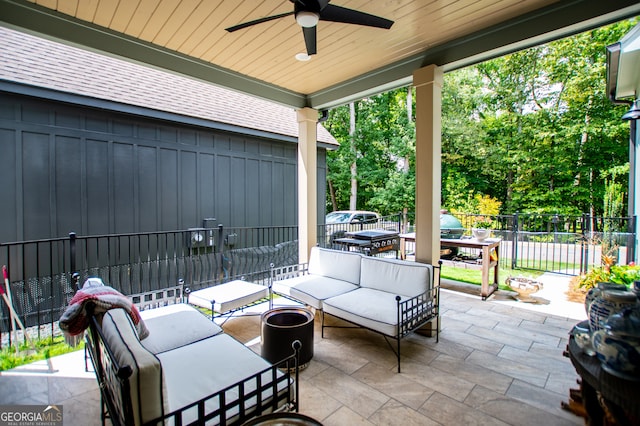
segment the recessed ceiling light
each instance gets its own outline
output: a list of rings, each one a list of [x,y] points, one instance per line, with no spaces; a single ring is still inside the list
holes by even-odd
[[[295,55],[295,59],[296,59],[299,61],[309,61],[311,58],[311,56],[306,53],[302,52],[304,53],[299,53]]]

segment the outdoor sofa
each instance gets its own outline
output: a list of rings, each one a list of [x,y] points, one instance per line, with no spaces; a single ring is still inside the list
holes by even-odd
[[[192,306],[182,303],[172,304],[138,312],[140,320],[137,324],[131,310],[120,308],[109,309],[101,313],[90,303],[86,310],[89,318],[89,326],[86,343],[101,391],[103,425],[108,417],[113,425],[200,424],[241,424],[256,416],[276,411],[297,411],[298,362],[299,342],[295,342],[291,357],[287,358],[287,369],[278,369],[240,342],[223,332],[221,328]],[[139,338],[148,332],[148,337]]]
[[[436,342],[439,338],[439,286],[434,284],[438,282],[440,267],[421,263],[368,256],[357,252],[334,250],[313,246],[308,263],[272,268],[271,293],[294,299],[320,311],[322,316],[322,338],[325,330],[325,313],[396,340],[397,367],[400,373],[400,342],[403,337],[435,320]]]

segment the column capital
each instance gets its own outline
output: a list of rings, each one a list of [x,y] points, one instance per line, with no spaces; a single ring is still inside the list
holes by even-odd
[[[318,111],[315,109],[307,107],[296,110],[297,123],[307,122],[311,122],[318,123]]]
[[[436,84],[442,87],[443,81],[443,72],[442,68],[432,64],[416,70],[413,73],[413,86],[416,87],[429,84]]]

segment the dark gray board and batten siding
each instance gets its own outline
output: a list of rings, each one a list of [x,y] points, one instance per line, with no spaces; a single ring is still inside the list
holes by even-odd
[[[166,231],[201,226],[204,218],[217,218],[216,224],[235,227],[288,226],[297,225],[297,146],[285,137],[271,139],[94,108],[10,93],[0,92],[0,236],[0,242],[62,237],[73,231],[81,235]],[[318,148],[318,216],[324,216],[326,168],[325,148]]]

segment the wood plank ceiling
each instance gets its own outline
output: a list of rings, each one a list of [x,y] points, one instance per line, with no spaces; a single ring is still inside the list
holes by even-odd
[[[448,41],[461,34],[467,34],[552,3],[558,0],[454,0],[436,1],[414,0],[334,0],[334,4],[381,16],[396,21],[390,30],[321,21],[318,26],[318,52],[308,63],[295,60],[295,54],[305,51],[303,35],[292,15],[232,33],[226,32],[225,28],[243,22],[267,16],[290,12],[294,5],[287,0],[225,0],[221,1],[201,0],[59,0],[35,0],[37,4],[51,8],[74,17],[226,68],[298,93],[313,93],[376,68],[407,58],[428,48]]]
[[[224,31],[226,27],[263,17],[293,11],[293,3],[284,0],[32,0],[38,11],[53,10],[75,22],[88,23],[92,30],[107,28],[109,34],[124,34],[129,39],[140,40],[153,48],[159,47],[165,53],[177,52],[176,61],[194,59],[199,63],[209,64],[224,71],[290,94],[303,100],[290,102],[265,93],[264,97],[281,102],[316,107],[324,101],[313,102],[313,95],[357,80],[365,75],[370,77],[378,70],[389,70],[441,46],[474,37],[483,31],[501,25],[505,28],[517,18],[566,3],[581,7],[598,4],[599,0],[437,0],[333,0],[333,4],[381,16],[396,21],[390,30],[321,21],[318,25],[317,42],[318,53],[306,62],[297,61],[294,55],[305,51],[303,34],[292,15],[231,33]],[[25,0],[0,0],[1,6],[30,4]],[[607,10],[622,9],[637,2],[616,0],[619,4]],[[395,84],[382,78],[375,80],[378,85]],[[7,24],[21,26],[18,16]],[[76,43],[84,43],[70,35],[67,39]],[[634,11],[626,10],[619,15],[630,16]],[[47,28],[29,28],[36,31],[48,32]],[[332,101],[336,103],[341,95],[332,95]],[[410,72],[404,71],[404,77],[410,78]],[[386,79],[398,80],[398,74]],[[130,59],[146,61],[138,56]],[[260,92],[247,87],[248,92]],[[554,26],[569,24],[562,21]]]

